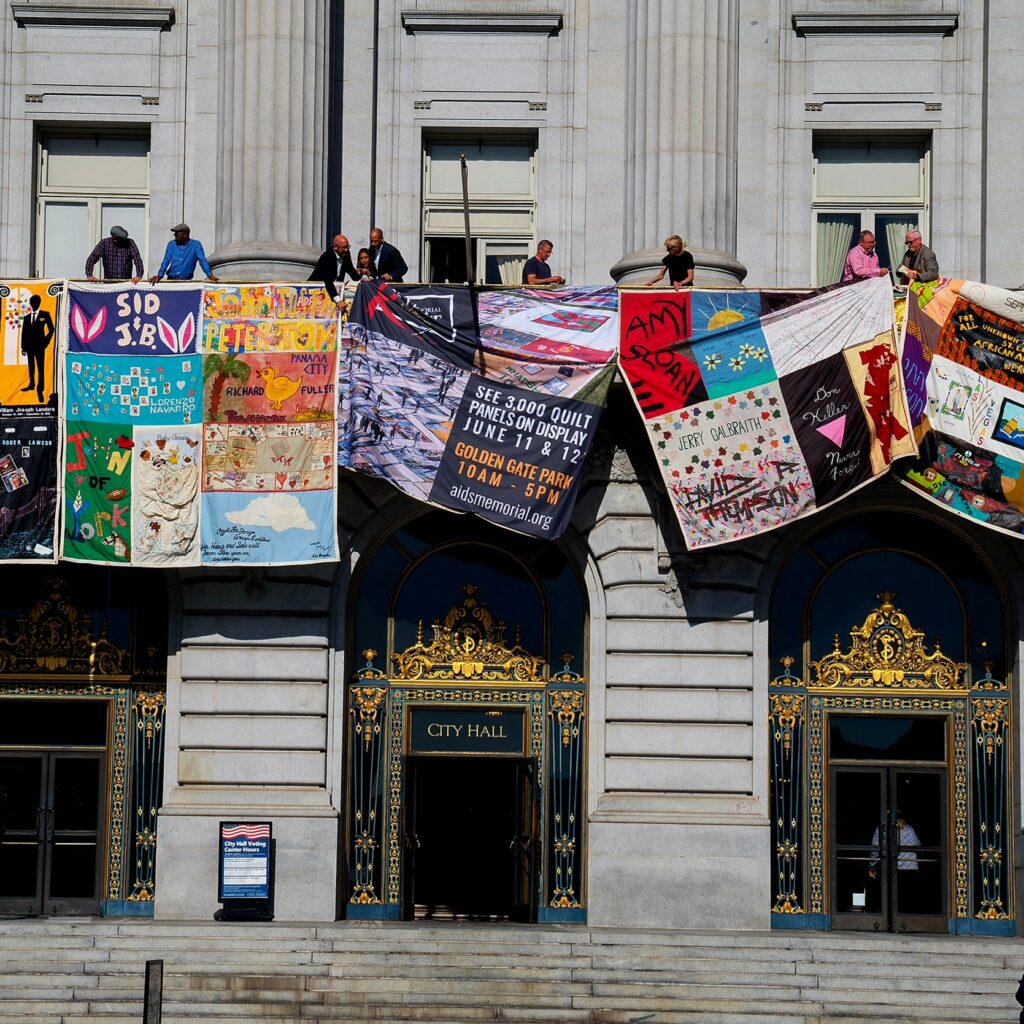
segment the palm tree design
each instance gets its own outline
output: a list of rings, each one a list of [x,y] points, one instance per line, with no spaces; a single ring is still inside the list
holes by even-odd
[[[249,379],[251,372],[251,366],[238,358],[233,352],[223,356],[214,354],[204,357],[203,372],[204,385],[211,377],[215,378],[210,392],[209,419],[216,422],[219,418],[219,407],[224,384],[230,378],[240,381],[244,385]]]

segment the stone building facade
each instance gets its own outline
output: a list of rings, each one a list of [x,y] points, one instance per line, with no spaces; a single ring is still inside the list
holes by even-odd
[[[357,792],[358,770],[395,771],[403,748],[372,758],[360,706],[359,686],[416,699],[393,659],[414,647],[416,621],[444,620],[471,585],[510,632],[529,619],[539,666],[523,692],[540,695],[535,741],[546,760],[543,784],[492,778],[524,856],[491,871],[485,855],[465,862],[477,889],[520,888],[472,913],[502,916],[512,903],[526,918],[674,928],[858,927],[858,920],[960,931],[1014,931],[1020,815],[1017,546],[938,517],[895,484],[880,482],[833,510],[761,538],[695,556],[686,552],[627,396],[615,391],[567,539],[544,550],[417,505],[374,481],[347,475],[340,485],[342,560],[336,565],[237,573],[201,569],[156,577],[120,604],[145,619],[145,593],[167,590],[167,637],[158,841],[118,838],[131,861],[160,849],[141,899],[112,899],[107,833],[104,909],[149,903],[158,918],[207,918],[216,907],[218,820],[273,822],[278,921],[417,914],[411,855],[431,827],[412,810],[410,777],[388,794],[382,776]],[[793,0],[622,0],[490,2],[486,0],[184,0],[174,3],[21,0],[1,7],[0,277],[82,275],[81,261],[111,223],[128,222],[154,271],[173,222],[188,220],[222,279],[301,279],[338,229],[359,246],[375,224],[406,254],[412,280],[460,280],[461,197],[455,184],[458,155],[466,153],[478,280],[507,283],[542,236],[555,241],[554,266],[573,283],[643,282],[660,258],[660,238],[678,230],[698,259],[697,284],[826,284],[859,227],[874,230],[894,264],[903,231],[917,225],[949,273],[1014,288],[1024,279],[1017,110],[1024,17],[1012,0],[893,0],[884,13],[858,0],[819,0],[812,13]],[[883,613],[909,646],[913,628],[936,634],[960,670],[951,697],[908,682],[906,694],[828,695],[815,666],[873,612]],[[872,840],[843,838],[843,790],[860,770],[884,819],[910,791],[920,807],[922,878],[933,853],[940,904],[918,914],[846,873]],[[0,697],[73,696],[85,676],[27,683],[8,673]],[[453,845],[473,847],[475,826],[494,838],[499,820],[468,804],[447,824]],[[455,670],[439,691],[493,710],[515,688],[460,685]],[[417,778],[446,792],[419,802],[432,815],[462,804],[456,770]],[[160,693],[151,662],[141,674],[121,668],[111,688]],[[353,815],[362,800],[378,818],[369,862]],[[562,737],[579,778],[558,811]],[[966,774],[956,766],[991,739],[1001,753]],[[20,573],[26,610],[53,573]],[[908,622],[884,611],[888,591]]]

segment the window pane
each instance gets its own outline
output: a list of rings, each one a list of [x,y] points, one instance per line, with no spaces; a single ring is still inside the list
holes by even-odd
[[[830,758],[873,760],[920,760],[945,761],[945,719],[940,717],[849,716],[832,716],[830,720],[829,745]]]
[[[85,260],[98,240],[90,237],[90,211],[88,202],[45,202],[44,207],[42,276],[48,278],[70,277],[83,278]]]
[[[108,703],[104,700],[57,700],[4,698],[0,703],[0,744],[14,746],[56,745],[77,746],[100,746],[107,742]]]
[[[136,243],[144,260],[147,249],[147,210],[145,204],[135,203],[103,203],[101,207],[101,229],[96,241],[107,236],[112,226],[119,225],[125,228]],[[102,263],[98,263],[94,271],[99,277],[102,273]]]
[[[520,285],[522,277],[522,270],[529,255],[527,243],[513,244],[489,241],[484,243],[485,258],[484,263],[484,284]]]
[[[843,563],[831,572],[817,593],[811,615],[811,658],[820,659],[832,650],[833,636],[839,635],[843,650],[848,650],[851,644],[850,629],[861,624],[869,612],[878,606],[878,593],[887,589],[895,592],[895,603],[908,617],[914,626],[925,631],[926,644],[930,647],[938,635],[944,654],[959,661],[964,659],[964,628],[961,604],[955,591],[944,576],[922,560],[897,552],[884,550],[864,553]]]
[[[817,237],[816,284],[820,286],[834,283],[840,280],[846,256],[859,234],[861,222],[860,215],[843,213],[818,213],[817,218]]]
[[[465,237],[434,237],[427,239],[429,256],[428,271],[428,281],[435,283],[445,283],[460,284],[465,283],[467,274]],[[476,239],[471,239],[473,249],[476,249]]]
[[[921,165],[923,156],[923,144],[917,141],[897,141],[882,143],[870,139],[815,143],[816,172],[815,179],[816,199],[849,199],[911,201],[923,202]]]
[[[532,193],[531,169],[532,143],[429,143],[428,152],[430,159],[427,186],[427,193],[433,195],[462,196],[462,181],[460,156],[465,153],[468,169],[468,186],[470,195],[502,195],[527,199]]]
[[[84,136],[49,136],[45,141],[46,155],[44,189],[78,192],[101,190],[109,192],[117,190],[146,191],[149,186],[149,139],[141,137],[88,135]]]
[[[876,251],[879,257],[880,266],[887,267],[892,271],[897,267],[906,249],[905,236],[907,231],[917,228],[919,222],[917,213],[901,213],[892,215],[875,215],[876,230]]]

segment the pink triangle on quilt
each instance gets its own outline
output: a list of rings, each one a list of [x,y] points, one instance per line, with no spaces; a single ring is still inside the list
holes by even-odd
[[[841,448],[844,436],[846,415],[844,414],[836,419],[816,428],[819,432],[835,444],[836,446]]]

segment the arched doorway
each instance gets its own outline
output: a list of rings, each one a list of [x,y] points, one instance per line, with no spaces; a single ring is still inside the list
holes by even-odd
[[[166,691],[166,598],[160,574],[63,565],[58,568],[5,567],[5,597],[0,603],[0,915],[27,917],[59,915],[151,915],[153,909],[157,814],[160,804]]]
[[[780,571],[772,597],[770,654],[780,671],[769,684],[769,739],[772,805],[774,926],[1010,934],[1014,933],[1008,783],[1011,702],[1008,669],[1009,622],[1000,582],[984,555],[967,537],[929,516],[889,510],[863,513],[807,535]]]
[[[355,586],[349,648],[361,656],[349,674],[346,800],[346,915],[350,917],[553,921],[584,921],[586,678],[586,607],[577,577],[557,545],[541,543],[462,518],[454,531],[450,514],[430,512],[411,519],[390,534],[361,563]]]

